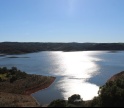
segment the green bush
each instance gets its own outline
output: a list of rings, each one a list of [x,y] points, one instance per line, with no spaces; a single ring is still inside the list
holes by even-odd
[[[76,94],[72,95],[72,96],[68,98],[68,103],[72,104],[76,104],[77,105],[83,102],[79,94]]]
[[[48,107],[66,107],[66,101],[61,99],[57,99],[57,100],[52,101],[49,105]]]
[[[122,78],[120,78],[114,81],[107,82],[105,85],[100,88],[99,95],[100,101],[100,105],[104,107],[124,107],[124,79]]]
[[[90,107],[99,107],[100,105],[100,101],[99,97],[95,97],[91,100]]]
[[[13,75],[11,79],[10,77],[10,83],[12,83],[18,79],[14,76]]]

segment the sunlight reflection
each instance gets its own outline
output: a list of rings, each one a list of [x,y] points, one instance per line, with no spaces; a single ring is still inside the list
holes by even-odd
[[[57,73],[53,73],[56,75],[67,76],[71,77],[70,76],[77,78],[88,78],[92,77],[92,76],[97,74],[97,71],[99,67],[96,65],[94,61],[99,61],[100,59],[92,57],[92,56],[89,55],[93,53],[94,52],[63,52],[65,53],[61,52],[63,53],[57,53],[56,56],[58,56],[58,60],[60,63],[58,64],[62,64],[59,67],[60,70],[64,70],[64,71]]]
[[[99,87],[97,85],[87,82],[87,79],[89,79],[94,76],[98,74],[99,73],[98,70],[99,68],[95,62],[101,60],[92,56],[93,55],[94,55],[101,52],[92,52],[88,51],[86,52],[80,51],[78,52],[62,52],[56,53],[56,57],[58,57],[58,61],[61,62],[59,68],[61,70],[64,68],[64,71],[61,71],[58,73],[54,73],[54,74],[59,76],[63,76],[58,82],[56,86],[62,91],[62,94],[65,99],[66,99],[70,96],[74,94],[80,94],[84,101],[85,100],[89,100],[93,98],[93,97],[98,95],[97,93],[99,89]]]
[[[82,80],[72,79],[64,78],[59,82],[58,82],[57,86],[63,91],[62,94],[64,98],[65,99],[69,99],[67,98],[74,94],[79,94],[82,96],[80,97],[84,99],[82,100],[89,100],[93,98],[94,96],[98,96],[97,91],[98,93],[99,87],[97,85],[86,82]]]

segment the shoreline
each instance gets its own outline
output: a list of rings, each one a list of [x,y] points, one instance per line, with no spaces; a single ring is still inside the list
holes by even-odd
[[[40,107],[42,107],[42,105],[31,95],[30,95],[36,102],[39,106]]]
[[[36,92],[32,92],[30,95],[36,102],[40,107],[46,107],[50,104],[43,104],[43,105],[38,102],[37,99],[32,96],[32,94],[37,92],[41,90],[44,90],[48,88],[52,85],[52,82],[53,84],[56,78],[54,76],[53,78],[49,85],[47,85],[43,88],[44,87],[39,87],[38,89],[34,90]]]
[[[43,90],[47,88],[54,82],[56,78],[54,77],[53,76],[51,80],[50,78],[50,82],[44,85],[45,84],[41,85],[40,84],[26,90],[23,94],[26,95],[30,95],[37,92],[41,90]]]

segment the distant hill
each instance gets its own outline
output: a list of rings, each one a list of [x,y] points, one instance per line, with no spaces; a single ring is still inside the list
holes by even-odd
[[[46,51],[80,51],[95,50],[124,50],[124,43],[74,43],[76,42],[68,43],[55,43],[45,42],[47,43],[40,42],[42,43],[38,42],[1,42],[0,45],[0,53],[11,54],[16,54],[29,53],[33,52]]]

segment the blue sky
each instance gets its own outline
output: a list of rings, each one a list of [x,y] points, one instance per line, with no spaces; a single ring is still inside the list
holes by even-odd
[[[124,0],[0,0],[0,40],[1,42],[5,41],[24,42],[82,42],[80,43],[87,42],[124,42]]]

